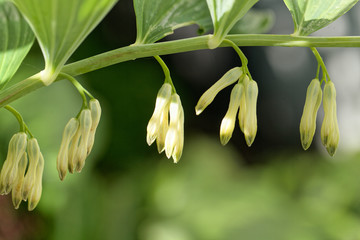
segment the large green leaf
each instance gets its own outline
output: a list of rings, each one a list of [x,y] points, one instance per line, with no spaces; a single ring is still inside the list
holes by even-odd
[[[211,22],[209,12],[207,8],[205,0],[134,0],[134,6],[136,15],[137,31],[137,38],[135,44],[153,43],[167,35],[172,34],[174,29],[193,24],[198,24],[203,32],[211,28]]]
[[[207,0],[208,8],[209,8],[214,28],[214,33],[213,37],[209,40],[208,44],[210,49],[216,48],[224,39],[231,29],[232,29],[236,22],[238,22],[258,0]]]
[[[295,28],[293,35],[301,36],[305,36],[310,34],[326,26],[344,14],[354,6],[359,0],[284,0],[287,7],[290,11],[294,22]]]
[[[4,87],[5,85],[12,77],[17,70],[30,49],[32,45],[34,40],[34,36],[30,28],[13,3],[5,0],[0,0],[0,88]]]
[[[45,60],[45,69],[42,73],[42,79],[47,86],[54,80],[67,60],[85,38],[104,17],[118,0],[12,0],[18,7],[21,13],[25,16],[34,32],[42,50]]]

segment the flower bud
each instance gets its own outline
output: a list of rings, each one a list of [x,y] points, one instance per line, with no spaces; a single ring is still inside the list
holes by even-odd
[[[213,85],[201,96],[195,108],[196,114],[197,115],[199,115],[214,99],[219,92],[226,87],[234,83],[239,79],[242,74],[243,73],[241,68],[240,67],[237,67],[233,68],[227,72]]]
[[[244,124],[246,113],[246,102],[245,93],[243,93],[240,102],[240,107],[238,115],[239,123],[240,128],[243,133],[244,131]],[[249,82],[250,81],[248,76],[247,75],[243,75],[243,76],[240,83],[243,87],[243,89],[247,89],[246,88]]]
[[[165,152],[167,157],[169,158],[173,155],[175,156],[179,154],[182,149],[183,148],[178,147],[176,153],[174,150],[177,145],[181,145],[181,140],[180,136],[182,127],[183,129],[183,124],[181,121],[181,117],[182,107],[180,98],[177,94],[173,94],[171,98],[170,107],[170,121],[169,128],[166,135],[165,142]],[[180,159],[176,159],[177,161]]]
[[[168,104],[161,114],[159,125],[159,129],[158,131],[156,140],[158,152],[160,153],[164,151],[165,149],[165,142],[166,136],[169,126],[169,105]]]
[[[321,130],[321,139],[323,144],[326,148],[329,154],[332,156],[335,154],[338,144],[339,140],[339,131],[337,119],[336,106],[336,92],[334,84],[330,81],[325,84],[324,89],[323,103],[324,113],[324,117]]]
[[[28,202],[28,210],[31,211],[35,208],[40,200],[42,191],[42,180],[44,165],[44,160],[42,154],[40,153],[39,161],[36,168],[36,174],[35,183],[29,195]]]
[[[222,145],[226,145],[232,136],[233,131],[235,126],[236,116],[240,105],[240,101],[243,94],[243,86],[240,84],[236,84],[232,90],[230,98],[230,102],[229,105],[227,112],[221,123],[220,132],[220,140]]]
[[[62,181],[65,177],[67,172],[68,166],[68,160],[70,143],[72,139],[77,131],[79,126],[79,121],[75,118],[71,118],[70,120],[65,127],[64,130],[61,144],[57,159],[57,170],[60,178]]]
[[[147,142],[149,146],[154,142],[157,137],[158,132],[159,128],[161,114],[169,103],[171,96],[172,88],[170,84],[166,83],[164,83],[158,92],[156,101],[155,105],[155,109],[152,116],[149,121],[148,125],[147,126]]]
[[[95,137],[95,133],[99,123],[101,115],[101,107],[99,102],[97,99],[93,99],[89,101],[89,108],[91,112],[92,125],[91,128],[88,141],[87,151],[87,155],[89,155],[92,149],[94,142]]]
[[[321,87],[319,79],[313,79],[307,89],[305,105],[304,106],[303,112],[300,123],[300,134],[302,146],[306,151],[311,144],[314,134],[315,134],[317,113],[321,103],[322,95]]]
[[[31,138],[28,142],[27,146],[27,150],[29,163],[28,169],[25,176],[22,191],[22,199],[27,200],[30,193],[35,183],[36,179],[36,170],[39,160],[41,154],[38,142],[35,138]]]
[[[28,161],[26,152],[25,152],[22,157],[20,161],[18,166],[18,170],[15,182],[14,181],[14,185],[12,189],[12,201],[15,208],[16,209],[18,209],[21,202],[23,200],[22,195],[22,189],[24,181],[24,176],[26,169]]]
[[[89,136],[92,124],[91,111],[88,109],[86,109],[81,112],[79,119],[79,123],[80,123],[79,127],[80,133],[81,135],[77,152],[75,158],[75,163],[76,171],[79,172],[81,171],[85,163],[85,160],[87,156],[87,149]]]
[[[68,171],[71,173],[73,173],[75,169],[76,165],[75,166],[76,157],[78,152],[79,142],[81,135],[80,127],[78,127],[76,132],[71,141],[69,145],[68,158]]]
[[[178,140],[176,144],[175,145],[172,155],[172,157],[174,161],[174,163],[177,163],[180,159],[182,155],[184,143],[184,114],[182,106],[180,109],[180,114],[178,124],[178,133],[177,131],[178,136]]]
[[[258,91],[258,87],[256,82],[252,80],[246,85],[245,91],[246,113],[244,121],[244,133],[247,144],[250,148],[255,138],[257,131],[257,119],[256,110]]]

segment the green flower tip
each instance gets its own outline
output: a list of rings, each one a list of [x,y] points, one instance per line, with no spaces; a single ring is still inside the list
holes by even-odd
[[[319,79],[313,79],[307,88],[306,99],[300,123],[300,137],[302,146],[304,150],[307,150],[311,145],[316,128],[316,119],[318,110],[320,106],[322,97],[322,93]]]

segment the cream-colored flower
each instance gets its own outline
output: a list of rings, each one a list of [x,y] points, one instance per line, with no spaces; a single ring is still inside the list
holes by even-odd
[[[171,96],[170,107],[170,121],[169,128],[166,135],[165,144],[165,153],[168,158],[173,157],[175,163],[177,163],[181,157],[183,148],[184,120],[184,115],[182,106],[180,98],[178,94],[174,94]]]
[[[300,134],[302,146],[306,151],[310,147],[316,128],[316,121],[317,113],[321,103],[322,96],[322,92],[320,83],[319,79],[313,79],[307,89],[306,99],[300,124]]]
[[[32,188],[28,198],[28,210],[31,211],[35,208],[40,200],[42,192],[42,181],[44,166],[44,161],[43,156],[40,152],[39,160],[36,169],[36,175],[35,182],[33,188]]]
[[[240,101],[242,97],[243,93],[243,87],[242,85],[238,83],[233,88],[231,93],[229,106],[226,114],[221,123],[220,132],[220,140],[222,145],[226,145],[232,136],[233,131],[235,126],[236,116],[240,105]]]
[[[226,87],[236,82],[240,77],[243,73],[241,68],[239,67],[235,67],[227,72],[213,85],[201,96],[195,108],[196,115],[199,115],[214,99],[218,93]]]
[[[78,129],[79,125],[79,121],[75,118],[71,118],[65,127],[64,130],[61,144],[57,159],[57,168],[60,179],[62,180],[65,178],[68,168],[69,150],[71,141]]]
[[[96,99],[91,99],[89,102],[89,108],[91,112],[91,116],[92,122],[91,128],[88,141],[87,151],[87,155],[89,155],[93,147],[94,143],[96,130],[100,121],[101,113],[101,107],[99,101]]]
[[[7,157],[3,165],[0,175],[0,194],[8,194],[12,190],[15,180],[18,175],[18,166],[20,161],[24,154],[26,149],[27,139],[26,133],[22,132],[14,134],[9,143],[8,152]]]
[[[170,84],[166,83],[164,83],[158,92],[155,105],[155,109],[152,116],[149,121],[148,125],[147,126],[147,137],[146,139],[149,146],[153,143],[158,136],[160,125],[161,127],[162,114],[166,114],[167,105],[169,104],[171,96],[172,90],[172,88]]]
[[[22,200],[26,201],[29,200],[28,204],[28,208],[30,211],[35,208],[40,199],[42,186],[42,177],[44,162],[37,140],[35,138],[27,139],[27,133],[21,132],[14,135],[10,141],[8,153],[6,161],[5,160],[1,174],[1,180],[2,194],[7,194],[12,190],[12,198],[13,204],[16,209],[18,208]]]
[[[14,182],[14,185],[12,189],[12,201],[15,208],[16,209],[18,209],[21,202],[23,200],[22,195],[22,190],[24,182],[24,177],[26,169],[28,162],[27,155],[28,154],[24,153],[20,161],[18,166],[18,170],[16,178]]]
[[[244,121],[244,133],[246,142],[249,147],[251,146],[255,138],[257,131],[257,118],[256,109],[258,93],[258,87],[256,82],[252,80],[246,85],[245,90],[246,112],[246,113]]]
[[[22,189],[22,197],[24,200],[28,199],[29,194],[32,190],[35,184],[37,175],[36,171],[37,167],[40,157],[41,153],[39,145],[36,139],[32,138],[28,140],[27,148],[28,160],[29,163],[27,171],[24,179],[24,183]]]
[[[338,126],[336,108],[336,90],[334,84],[330,81],[325,83],[324,90],[323,103],[324,113],[324,117],[321,130],[321,139],[323,144],[326,148],[329,154],[332,156],[335,154],[338,144],[340,135]]]
[[[239,123],[240,128],[243,133],[244,131],[244,125],[246,113],[246,102],[245,93],[243,93],[240,102],[240,107],[238,115]],[[250,81],[248,76],[246,75],[242,75],[244,76],[240,78],[240,83],[243,87],[245,90],[249,82]]]
[[[91,111],[88,109],[84,109],[81,113],[79,117],[79,125],[80,137],[81,135],[78,145],[77,152],[75,158],[75,163],[74,161],[75,167],[77,172],[80,172],[84,166],[85,165],[85,161],[87,156],[88,144],[89,137],[92,125]]]

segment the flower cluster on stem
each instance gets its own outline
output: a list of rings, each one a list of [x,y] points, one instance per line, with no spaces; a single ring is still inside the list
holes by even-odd
[[[165,150],[166,155],[169,159],[171,156],[176,164],[181,159],[184,142],[184,114],[183,109],[179,95],[172,91],[172,86],[168,83],[164,83],[158,92],[155,105],[155,109],[152,116],[149,121],[147,128],[147,135],[146,139],[149,146],[156,140],[158,150],[159,154]]]

